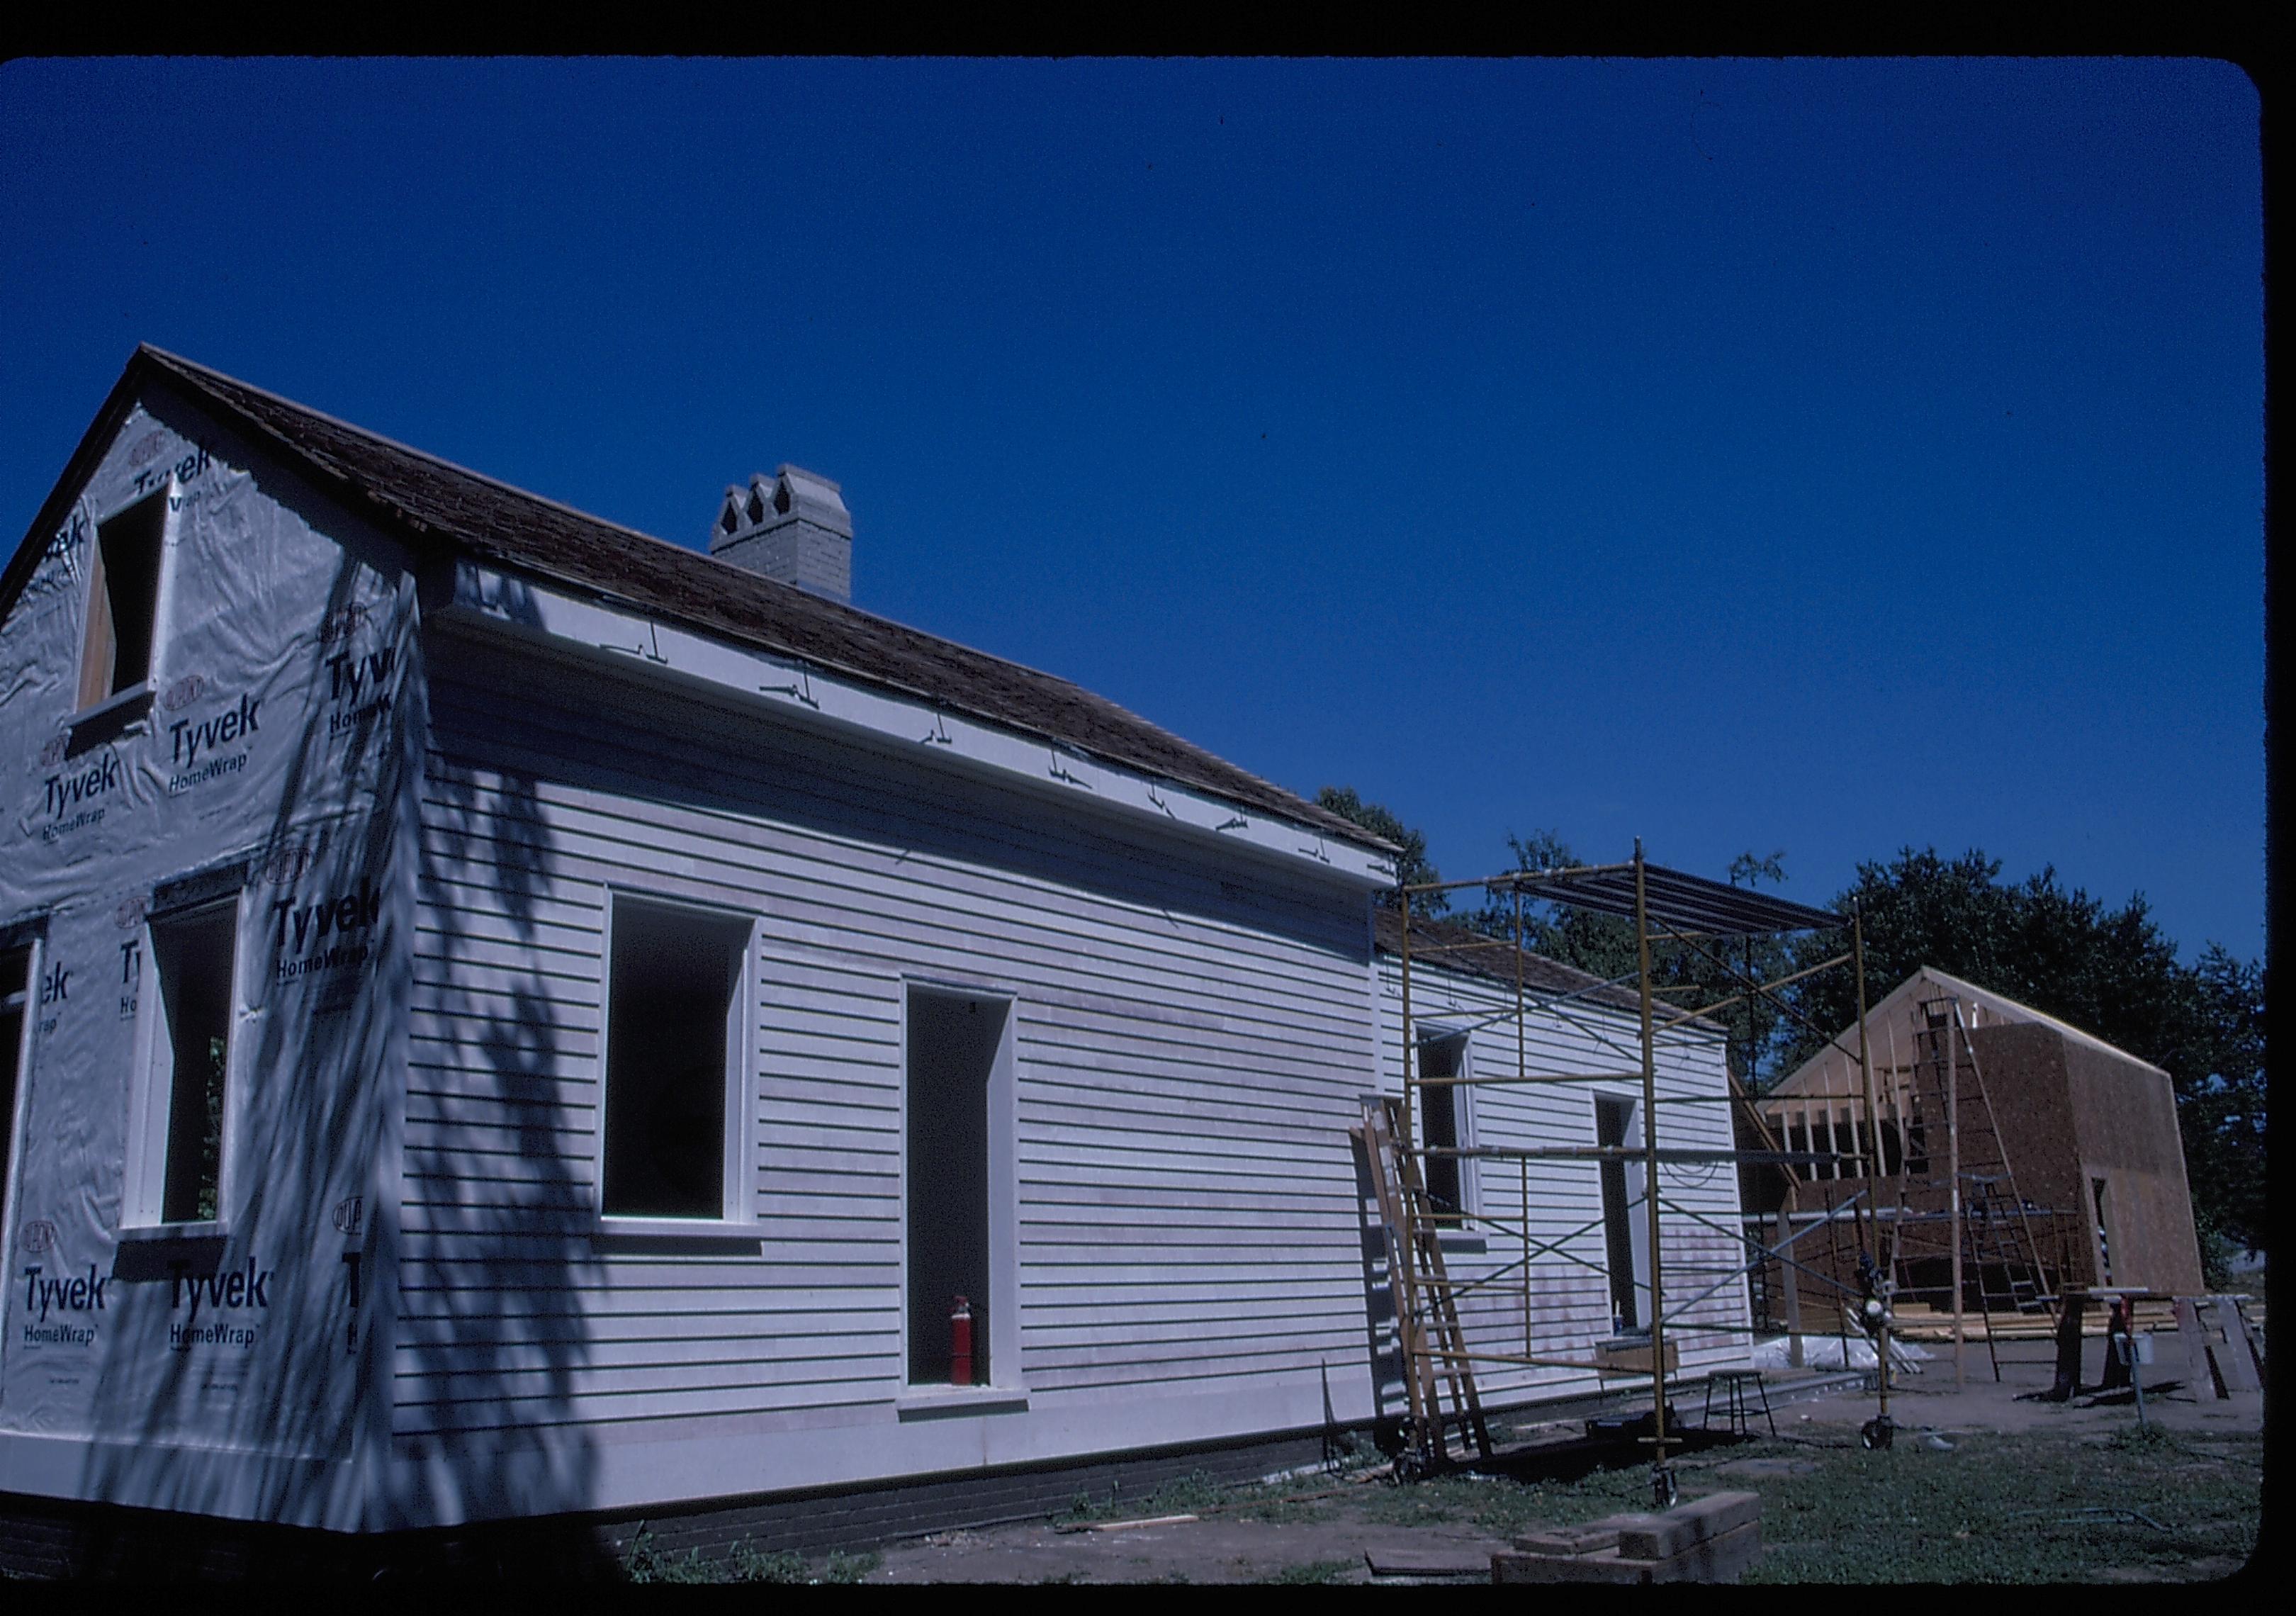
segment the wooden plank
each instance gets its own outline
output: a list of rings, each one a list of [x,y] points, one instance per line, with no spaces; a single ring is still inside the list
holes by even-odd
[[[2195,1298],[2177,1298],[2174,1302],[2177,1333],[2188,1384],[2196,1399],[2204,1400],[2211,1395],[2220,1398],[2226,1394],[2213,1374]]]
[[[2208,1341],[2210,1355],[2228,1393],[2251,1393],[2262,1390],[2259,1362],[2237,1305],[2231,1297],[2219,1295],[2210,1297],[2214,1325]]]

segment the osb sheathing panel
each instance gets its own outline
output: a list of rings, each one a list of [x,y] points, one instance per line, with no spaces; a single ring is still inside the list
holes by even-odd
[[[2065,1053],[2070,1077],[2070,1094],[2085,1177],[2106,1180],[2105,1222],[2111,1247],[2112,1283],[2183,1295],[2197,1293],[2202,1287],[2198,1245],[2171,1086],[2165,1075],[2144,1066],[2068,1043]]]
[[[2043,1024],[1999,1024],[1973,1029],[1963,1054],[1962,1093],[1966,1105],[1977,1092],[1965,1064],[1972,1052],[2021,1196],[2054,1210],[2077,1210],[2084,1205],[2079,1139],[2069,1094],[2066,1041],[2055,1029]]]

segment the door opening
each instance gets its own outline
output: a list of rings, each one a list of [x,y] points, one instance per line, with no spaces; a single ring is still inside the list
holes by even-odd
[[[1630,1194],[1628,1161],[1611,1157],[1601,1161],[1599,1169],[1607,1265],[1615,1326],[1627,1330],[1638,1328],[1636,1242],[1634,1237],[1638,1199]],[[1597,1144],[1610,1148],[1628,1145],[1637,1104],[1632,1100],[1599,1096],[1595,1098]]]
[[[971,1311],[972,1382],[988,1383],[993,1341],[1010,1324],[991,1312],[990,1181],[990,1090],[1011,1006],[1002,998],[913,987],[907,993],[906,1096],[907,1378],[911,1384],[947,1384],[952,1380],[952,1315],[960,1296]]]

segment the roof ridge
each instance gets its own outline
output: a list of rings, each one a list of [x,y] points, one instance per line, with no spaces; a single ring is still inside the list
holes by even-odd
[[[1385,841],[1308,799],[1242,767],[1072,679],[751,571],[707,553],[567,504],[144,342],[135,357],[174,377],[421,531],[430,531],[507,562],[677,619],[690,616],[672,603],[591,574],[598,558],[522,549],[514,533],[473,532],[422,506],[426,493],[418,481],[396,491],[389,486],[388,455],[416,462],[414,475],[438,474],[450,490],[455,479],[489,492],[492,498],[546,512],[598,545],[639,543],[627,562],[643,566],[649,551],[667,568],[721,568],[748,589],[765,588],[781,605],[763,604],[762,626],[701,618],[705,631],[751,641],[799,660],[910,693],[939,707],[971,712],[1020,734],[1197,789],[1321,834],[1391,852]],[[1023,692],[1033,685],[1043,702],[1071,701],[1081,710],[1069,724],[1006,710],[1011,704],[933,689],[898,669],[901,658],[927,653],[979,671],[949,670],[975,683],[1015,676]],[[386,471],[363,470],[328,444],[297,435],[298,420],[383,452]],[[876,669],[849,654],[874,634],[890,647],[894,661]],[[1079,731],[1104,724],[1151,744],[1133,748],[1096,742]],[[779,609],[791,615],[776,626],[772,614]],[[450,512],[455,496],[441,496]],[[1162,748],[1175,755],[1158,762]]]
[[[2010,1007],[2038,1022],[2165,1075],[2165,1070],[2090,1031],[2006,994],[1960,978],[1934,966],[1924,964],[1916,972]]]
[[[707,560],[717,558],[507,481],[377,431],[144,342],[138,349],[200,380],[223,382],[261,398],[284,408],[304,414],[523,499],[548,506],[579,520]]]

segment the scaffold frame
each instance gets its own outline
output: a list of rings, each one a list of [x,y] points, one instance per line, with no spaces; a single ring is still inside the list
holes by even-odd
[[[1405,1266],[1397,1281],[1398,1340],[1412,1408],[1404,1451],[1408,1465],[1425,1473],[1450,1464],[1448,1430],[1483,1431],[1482,1411],[1474,1399],[1471,1364],[1570,1367],[1615,1374],[1602,1362],[1537,1350],[1530,1305],[1531,1260],[1543,1254],[1599,1267],[1566,1247],[1604,1222],[1603,1218],[1545,1241],[1533,1239],[1529,1183],[1531,1162],[1642,1162],[1649,1308],[1650,1433],[1636,1439],[1650,1448],[1653,1502],[1669,1507],[1677,1497],[1667,1400],[1669,1334],[1718,1328],[1686,1318],[1688,1308],[1759,1266],[1776,1261],[1817,1284],[1857,1295],[1876,1347],[1878,1412],[1863,1431],[1868,1446],[1887,1446],[1890,1432],[1890,1261],[1874,1265],[1881,1282],[1870,1292],[1792,1253],[1789,1248],[1821,1226],[1832,1235],[1846,1217],[1863,1251],[1878,1257],[1883,1218],[1872,1195],[1861,1192],[1800,1230],[1782,1229],[1776,1246],[1761,1245],[1698,1293],[1669,1308],[1665,1257],[1668,1219],[1714,1220],[1660,1194],[1660,1164],[1677,1161],[1784,1166],[1849,1161],[1874,1185],[1882,1164],[1855,1153],[1781,1150],[1734,1073],[1720,1095],[1660,1095],[1657,1055],[1660,1036],[1759,997],[1786,1016],[1808,1021],[1776,989],[1828,970],[1848,968],[1855,976],[1857,1062],[1868,1125],[1860,1150],[1878,1140],[1859,913],[1823,910],[1649,863],[1638,838],[1631,859],[1621,863],[1513,871],[1486,878],[1400,884],[1392,890],[1398,913],[1401,1100],[1390,1108],[1396,1148],[1414,1193],[1398,1197],[1406,1227],[1390,1232],[1390,1260]],[[1428,1144],[1417,1136],[1425,1088],[1623,1082],[1639,1085],[1642,1144],[1524,1146]],[[1413,1000],[1413,965],[1441,967],[1445,956],[1503,948],[1513,959],[1513,1009],[1484,1015],[1476,1029],[1513,1021],[1516,1068],[1436,1078],[1424,1076]],[[1442,1220],[1423,1190],[1428,1161],[1444,1159],[1514,1160],[1521,1185],[1519,1218],[1481,1209],[1474,1220],[1499,1235],[1513,1226],[1521,1254],[1488,1275],[1455,1281],[1439,1272],[1414,1271],[1413,1251],[1432,1248]],[[1629,919],[1634,925],[1634,971],[1563,991],[1531,991],[1525,980],[1525,902],[1548,902]],[[1528,1021],[1583,999],[1632,1012],[1638,1029],[1638,1060],[1617,1071],[1534,1071],[1529,1054]],[[1524,1293],[1524,1351],[1499,1352],[1471,1346],[1455,1323],[1457,1299],[1518,1275]],[[1508,934],[1458,938],[1447,924],[1439,939],[1414,947],[1413,903],[1434,895],[1477,889],[1508,904]],[[1661,1142],[1662,1106],[1715,1103],[1742,1110],[1768,1149],[1685,1149]],[[1740,969],[1722,945],[1756,937],[1841,933],[1844,947],[1775,980]],[[1655,981],[1652,945],[1673,944],[1706,958],[1731,990],[1691,1008],[1667,1000],[1701,985]],[[1436,1399],[1439,1369],[1460,1399],[1447,1415]],[[1725,1231],[1740,1252],[1750,1243],[1743,1226]],[[1816,1029],[1831,1045],[1845,1035]]]

